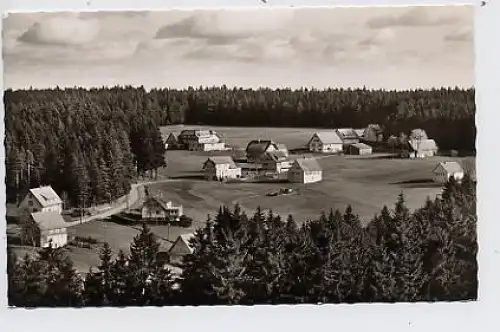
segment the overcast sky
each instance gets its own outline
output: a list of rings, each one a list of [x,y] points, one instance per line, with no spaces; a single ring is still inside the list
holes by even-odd
[[[66,86],[137,85],[180,88],[203,85],[220,85],[250,87],[358,87],[398,89],[450,86],[472,87],[474,83],[473,6],[445,6],[441,7],[390,7],[270,9],[248,9],[145,12],[43,13],[11,13],[3,22],[5,86],[14,88]]]

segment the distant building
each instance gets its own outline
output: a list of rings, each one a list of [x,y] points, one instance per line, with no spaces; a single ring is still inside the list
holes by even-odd
[[[287,158],[287,154],[279,150],[267,152],[261,156],[258,160],[259,163],[265,171],[272,172],[280,173],[287,172],[291,166],[292,162]]]
[[[402,156],[404,158],[423,158],[435,156],[438,150],[438,146],[433,139],[424,139],[422,140],[409,140],[407,144],[403,147]]]
[[[174,149],[178,147],[178,140],[175,134],[174,133],[170,133],[165,142],[165,149]]]
[[[278,146],[273,141],[269,140],[263,140],[257,139],[259,140],[253,140],[248,143],[246,150],[247,158],[248,162],[255,162],[259,160],[266,152],[270,152],[278,150]]]
[[[206,179],[209,180],[219,180],[219,181],[231,179],[236,179],[241,177],[241,168],[237,166],[232,158],[228,156],[214,156],[209,158],[203,165],[203,171]]]
[[[354,131],[360,140],[363,140],[364,133],[366,129],[364,128],[360,129],[354,129]]]
[[[341,139],[344,145],[345,146],[356,143],[360,143],[360,138],[352,128],[340,128],[335,130],[337,134]]]
[[[415,129],[411,130],[408,136],[408,140],[427,140],[428,138],[427,133],[422,129]]]
[[[342,151],[343,147],[343,143],[341,139],[336,132],[333,131],[329,132],[319,132],[315,133],[308,143],[309,151],[319,153],[337,153]]]
[[[453,177],[456,181],[461,181],[464,176],[464,171],[462,167],[458,162],[452,161],[446,162],[441,162],[434,168],[433,173],[433,180],[438,183],[446,183],[449,179]]]
[[[180,263],[185,255],[194,253],[194,248],[191,243],[191,240],[196,236],[190,232],[189,234],[183,234],[178,236],[176,240],[170,248],[168,252],[171,263]]]
[[[30,213],[37,212],[53,212],[62,213],[63,207],[63,203],[61,199],[57,193],[53,190],[51,186],[40,186],[42,187],[34,188],[30,189],[28,193],[24,199],[20,202],[19,206],[20,210]]]
[[[50,245],[55,248],[62,247],[66,245],[68,241],[67,224],[60,213],[56,211],[50,211],[46,212],[35,212],[30,215],[31,221],[35,227],[34,238],[37,247],[47,247]]]
[[[381,126],[377,124],[371,124],[367,126],[362,135],[362,140],[366,142],[370,142],[374,143],[383,141],[383,130]]]
[[[348,148],[349,154],[354,155],[364,155],[371,154],[372,152],[372,147],[364,143],[357,143],[350,145]]]
[[[295,160],[288,172],[288,179],[290,182],[301,183],[311,183],[320,182],[322,179],[322,174],[323,172],[316,159],[312,158],[300,158]]]
[[[266,172],[265,171],[263,165],[258,163],[253,163],[239,162],[235,165],[241,169],[241,178],[245,178],[261,174]]]
[[[285,144],[279,143],[277,145],[277,150],[284,154],[286,158],[287,157],[289,156],[289,152],[287,146]]]
[[[141,212],[142,219],[146,221],[151,220],[178,220],[183,214],[183,206],[174,206],[171,201],[165,201],[160,197],[153,197],[149,196],[146,199],[142,207]]]
[[[177,138],[179,144],[185,149],[192,151],[220,151],[225,150],[225,143],[221,142],[220,138],[215,131],[211,130],[183,130]]]
[[[388,149],[395,150],[402,145],[401,144],[400,138],[394,135],[392,135],[388,138],[387,143]]]

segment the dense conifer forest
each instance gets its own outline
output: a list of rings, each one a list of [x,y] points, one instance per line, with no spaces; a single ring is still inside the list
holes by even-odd
[[[5,105],[7,196],[8,202],[14,202],[24,195],[29,188],[49,183],[66,198],[69,205],[86,205],[107,202],[125,194],[137,175],[151,175],[159,168],[165,166],[164,151],[159,126],[171,124],[193,124],[239,126],[336,128],[341,127],[362,127],[371,123],[378,123],[386,127],[386,133],[398,134],[414,128],[423,128],[444,149],[466,150],[472,153],[475,149],[475,113],[474,90],[453,89],[447,88],[429,90],[393,91],[358,89],[301,90],[279,89],[262,89],[256,90],[219,87],[180,90],[164,89],[147,90],[128,86],[95,89],[7,90],[4,97]]]
[[[452,180],[445,185],[442,195],[434,200],[428,200],[423,207],[409,212],[402,195],[393,207],[383,207],[367,227],[362,227],[358,217],[349,205],[344,211],[330,211],[298,226],[291,215],[285,220],[271,212],[263,213],[259,210],[249,217],[236,206],[230,209],[224,207],[197,232],[192,240],[195,252],[184,257],[182,276],[176,277],[158,259],[159,241],[146,225],[132,241],[128,255],[123,252],[113,253],[108,245],[104,245],[100,254],[100,264],[83,277],[75,272],[72,261],[65,257],[61,249],[44,248],[35,259],[28,256],[18,258],[12,252],[8,252],[8,296],[10,305],[26,307],[53,306],[133,306],[253,304],[275,304],[442,301],[472,300],[477,298],[476,188],[470,177],[466,176],[460,184]]]

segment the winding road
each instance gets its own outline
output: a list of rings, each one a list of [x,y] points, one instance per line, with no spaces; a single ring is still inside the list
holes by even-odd
[[[119,198],[115,202],[110,208],[96,214],[90,216],[86,216],[82,219],[78,219],[67,223],[69,227],[80,224],[92,221],[98,219],[104,219],[119,213],[136,204],[143,194],[142,188],[148,185],[153,184],[180,181],[176,179],[165,179],[163,180],[142,182],[133,184],[131,186],[130,192],[126,195]],[[120,202],[122,201],[124,202],[116,204],[116,202]]]

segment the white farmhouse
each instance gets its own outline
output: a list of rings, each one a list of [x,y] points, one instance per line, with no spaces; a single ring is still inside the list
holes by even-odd
[[[464,170],[458,162],[452,161],[446,162],[441,162],[434,168],[433,173],[433,180],[438,183],[446,183],[449,179],[453,177],[456,181],[461,181],[464,176]]]
[[[416,158],[423,158],[435,156],[438,151],[438,147],[436,143],[433,139],[424,139],[420,140],[409,140],[402,150],[402,157],[411,159]]]
[[[343,142],[342,140],[335,131],[330,132],[319,132],[315,133],[308,143],[309,151],[319,153],[337,153],[343,151]]]
[[[241,168],[236,165],[233,159],[229,156],[212,156],[206,161],[203,166],[203,170],[206,180],[219,180],[236,179],[241,177]]]
[[[48,212],[36,212],[31,214],[31,218],[34,223],[38,227],[39,231],[36,241],[36,245],[42,247],[47,247],[50,245],[55,248],[62,247],[66,245],[68,241],[67,224],[60,213],[55,211],[50,211]]]
[[[43,187],[34,188],[30,189],[28,193],[24,199],[20,202],[19,206],[20,210],[30,213],[37,212],[53,212],[62,213],[62,201],[58,194],[53,190],[51,186],[41,186]]]
[[[320,182],[322,179],[322,170],[318,163],[316,159],[312,158],[300,158],[295,160],[288,172],[288,179],[290,182],[301,183],[311,183]]]

